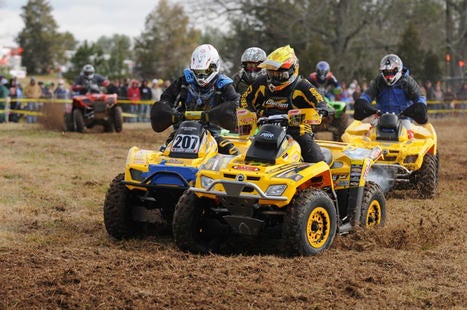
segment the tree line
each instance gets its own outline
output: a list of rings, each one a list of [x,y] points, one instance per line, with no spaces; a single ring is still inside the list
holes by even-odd
[[[327,60],[335,74],[346,79],[371,80],[376,73],[379,61],[386,53],[397,53],[409,68],[412,75],[421,80],[438,80],[448,76],[464,76],[464,68],[457,65],[458,61],[466,59],[467,23],[467,0],[254,0],[187,0],[184,5],[171,4],[166,0],[160,0],[154,8],[146,17],[142,33],[133,39],[123,34],[103,35],[95,42],[78,42],[70,32],[60,33],[52,14],[53,9],[47,0],[29,0],[22,8],[21,16],[24,22],[24,27],[16,38],[18,45],[23,48],[23,64],[30,74],[40,74],[55,70],[67,61],[67,51],[73,50],[69,70],[63,75],[72,81],[85,63],[92,63],[98,72],[110,78],[133,77],[151,79],[155,77],[176,78],[189,63],[191,53],[198,44],[210,43],[218,48],[224,61],[224,72],[231,75],[240,68],[240,57],[244,49],[253,46],[261,47],[268,53],[280,46],[290,44],[295,50],[300,61],[300,70],[303,75],[313,71],[318,60]]]

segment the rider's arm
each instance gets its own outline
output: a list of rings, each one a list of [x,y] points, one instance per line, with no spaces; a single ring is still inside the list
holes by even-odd
[[[378,112],[378,108],[370,103],[376,98],[378,91],[377,83],[378,77],[371,81],[367,90],[364,91],[359,98],[355,101],[354,108],[354,119],[358,120],[362,120],[367,117]]]

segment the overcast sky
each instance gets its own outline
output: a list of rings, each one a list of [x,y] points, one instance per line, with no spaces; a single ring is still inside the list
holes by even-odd
[[[139,35],[143,30],[146,16],[158,5],[158,0],[48,0],[48,2],[52,8],[52,14],[57,23],[59,32],[70,31],[78,41],[95,41],[101,36],[111,36],[114,34],[125,34],[132,38]],[[24,23],[20,15],[22,11],[21,7],[27,3],[27,0],[0,0],[0,46],[16,46],[15,38],[20,31],[24,28]],[[181,3],[184,1],[176,0],[169,0],[169,3]]]

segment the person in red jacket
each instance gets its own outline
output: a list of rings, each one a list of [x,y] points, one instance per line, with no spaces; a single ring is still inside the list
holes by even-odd
[[[127,90],[127,96],[130,101],[139,101],[141,100],[141,92],[139,86],[139,82],[136,80],[132,80],[130,86]],[[136,103],[130,103],[129,112],[130,114],[134,114],[129,118],[128,122],[136,122],[137,119],[138,107],[139,102],[134,102]]]

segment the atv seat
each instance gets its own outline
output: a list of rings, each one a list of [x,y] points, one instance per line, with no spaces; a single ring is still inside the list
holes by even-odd
[[[247,152],[245,159],[247,161],[253,161],[264,162],[274,164],[277,157],[281,148],[281,146],[286,136],[286,132],[280,126],[268,124],[264,124],[261,128],[257,134],[254,138],[252,143]]]
[[[401,127],[398,117],[394,114],[388,113],[384,113],[380,118],[378,122],[377,129],[377,140],[381,140],[398,141],[400,133]]]

